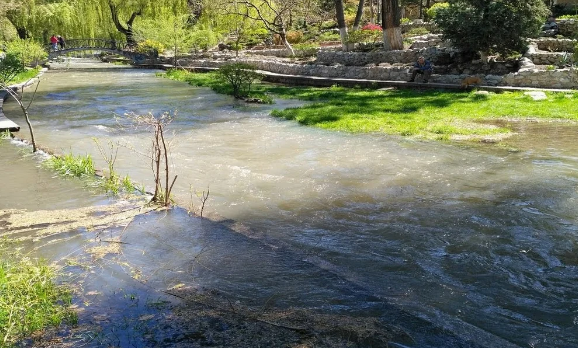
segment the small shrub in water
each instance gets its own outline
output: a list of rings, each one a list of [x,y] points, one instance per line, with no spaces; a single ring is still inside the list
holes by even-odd
[[[255,80],[260,79],[261,75],[255,72],[255,67],[246,63],[234,63],[230,64],[227,64],[218,69],[218,78],[229,83],[233,89],[232,93],[234,97],[239,98],[246,97],[250,92],[252,84]]]
[[[57,171],[60,175],[79,177],[86,175],[95,175],[95,170],[92,158],[90,155],[76,157],[72,154],[68,154],[61,156],[54,156],[49,159],[45,162],[46,166]]]

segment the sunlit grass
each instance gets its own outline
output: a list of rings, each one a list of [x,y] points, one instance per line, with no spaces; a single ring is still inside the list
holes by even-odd
[[[25,82],[37,76],[41,68],[40,66],[36,68],[29,68],[15,76],[13,79],[8,82],[8,85],[12,85],[20,83]]]
[[[473,91],[411,90],[386,90],[334,87],[327,88],[284,86],[263,83],[255,85],[254,90],[260,93],[272,94],[282,98],[294,98],[312,102],[304,106],[272,111],[273,116],[296,121],[301,124],[330,130],[359,133],[370,133],[375,132],[388,134],[440,140],[455,139],[477,139],[506,136],[513,131],[506,126],[499,127],[491,124],[493,120],[516,119],[561,119],[578,121],[578,94],[570,92],[566,93],[546,93],[548,99],[536,101],[522,92],[511,92],[480,94]],[[226,88],[215,78],[213,73],[190,73],[182,71],[166,73],[168,77],[195,85],[209,87],[220,93],[227,93]]]
[[[0,242],[0,347],[11,347],[19,340],[34,332],[50,326],[58,326],[64,321],[74,325],[77,321],[77,315],[70,309],[71,299],[71,292],[64,287],[55,285],[56,272],[54,268],[47,265],[43,262],[31,259],[23,255],[16,249],[14,244],[4,240]]]

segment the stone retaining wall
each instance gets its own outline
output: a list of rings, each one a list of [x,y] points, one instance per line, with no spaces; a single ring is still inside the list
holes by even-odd
[[[387,64],[363,66],[347,66],[336,64],[331,66],[314,64],[302,64],[273,60],[263,60],[249,57],[245,57],[238,60],[233,59],[229,60],[222,59],[218,60],[207,59],[195,60],[180,60],[180,64],[184,66],[217,67],[232,61],[240,61],[252,64],[258,69],[280,74],[313,76],[336,78],[400,81],[407,81],[410,76],[410,67],[402,65],[393,65]],[[502,75],[475,75],[482,79],[482,84],[490,86],[536,87],[545,88],[558,88],[567,89],[578,88],[578,73],[572,69],[562,69],[550,71],[543,71],[535,69],[532,62],[528,61],[520,71]],[[430,81],[438,83],[459,84],[468,74],[451,74],[443,75],[435,73]]]
[[[569,55],[569,53],[563,52],[536,52],[532,53],[528,53],[524,56],[531,59],[534,64],[539,65],[557,65],[563,60],[565,56]]]
[[[285,48],[281,49],[270,49],[248,50],[244,53],[252,55],[269,56],[282,58],[286,58],[297,57],[299,58],[304,57],[310,57],[314,56],[319,52],[321,48],[313,48],[304,50],[294,49],[294,55],[291,54],[290,51]]]
[[[333,64],[337,63],[342,65],[351,66],[365,66],[369,64],[375,64],[388,63],[393,64],[397,63],[408,64],[415,62],[419,56],[424,56],[433,61],[441,53],[445,53],[448,49],[441,49],[434,47],[429,48],[401,50],[364,52],[348,52],[329,50],[320,50],[317,55],[317,64]]]
[[[559,29],[559,34],[564,36],[567,37],[577,37],[578,35],[578,21],[573,19],[562,19],[556,21],[558,25]]]
[[[418,49],[439,46],[444,47],[448,47],[451,45],[448,43],[443,43],[441,38],[441,34],[426,34],[428,35],[423,35],[410,38],[412,42],[410,49]]]
[[[419,56],[423,56],[430,60],[434,65],[434,72],[442,74],[484,74],[503,75],[517,70],[517,65],[513,62],[497,62],[483,63],[479,60],[472,61],[470,57],[462,57],[460,52],[452,48],[428,47],[428,48],[391,51],[355,52],[347,52],[322,50],[318,52],[316,64],[325,65],[366,66],[401,65],[408,67],[415,63]]]
[[[569,39],[544,38],[537,38],[539,39],[534,39],[529,42],[533,43],[540,50],[544,51],[553,52],[574,52],[574,47],[578,42],[577,40]]]
[[[547,88],[574,89],[578,87],[578,73],[573,69],[567,68],[569,69],[561,69],[549,71],[543,71],[532,69],[522,70],[516,73],[509,74],[504,76],[500,84],[506,86],[531,87]]]

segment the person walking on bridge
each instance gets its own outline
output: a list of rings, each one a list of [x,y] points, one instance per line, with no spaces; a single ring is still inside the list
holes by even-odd
[[[52,35],[50,39],[51,48],[55,51],[56,51],[58,47],[57,48],[58,42],[58,38],[54,35]]]
[[[59,45],[61,50],[65,49],[66,45],[64,38],[62,36],[58,35],[57,40],[58,38],[58,45]]]

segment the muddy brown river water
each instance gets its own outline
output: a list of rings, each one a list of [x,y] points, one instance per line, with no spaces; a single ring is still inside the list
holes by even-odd
[[[174,111],[178,114],[171,126],[171,171],[179,176],[174,189],[176,201],[184,208],[200,203],[191,193],[211,189],[204,215],[211,219],[191,219],[184,210],[143,214],[123,231],[122,253],[130,267],[102,265],[96,292],[105,293],[128,287],[140,296],[150,296],[149,289],[166,289],[179,285],[220,290],[235,301],[254,307],[299,308],[354,317],[371,317],[403,329],[413,338],[392,343],[400,347],[578,347],[578,127],[570,123],[511,121],[518,134],[498,144],[469,144],[422,141],[382,135],[356,135],[324,131],[269,117],[271,109],[295,106],[301,102],[279,100],[273,105],[248,105],[211,91],[156,77],[153,71],[112,67],[86,61],[65,65],[44,75],[30,112],[39,144],[58,153],[91,154],[99,168],[107,167],[92,139],[119,146],[116,171],[150,188],[152,177],[148,160],[140,154],[150,145],[150,135],[132,126],[123,114]],[[78,180],[63,180],[39,166],[40,157],[23,155],[24,146],[4,140],[0,144],[0,209],[52,210],[118,204],[116,200],[82,187]],[[44,257],[60,260],[95,239],[84,229],[68,233],[66,242],[49,243],[41,237],[25,242]],[[3,105],[7,116],[18,124],[25,124],[14,102]],[[120,303],[131,303],[131,294],[116,291]],[[140,286],[134,270],[146,275],[146,286]],[[129,342],[124,331],[118,342]],[[86,281],[87,287],[95,287],[95,281]],[[149,315],[148,308],[136,316]],[[109,306],[123,306],[111,300]]]

